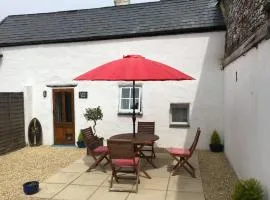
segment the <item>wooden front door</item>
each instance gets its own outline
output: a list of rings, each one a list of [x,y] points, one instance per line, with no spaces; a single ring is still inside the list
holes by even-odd
[[[75,138],[74,117],[74,90],[72,89],[53,89],[53,111],[54,133],[54,144],[74,144],[75,142]]]

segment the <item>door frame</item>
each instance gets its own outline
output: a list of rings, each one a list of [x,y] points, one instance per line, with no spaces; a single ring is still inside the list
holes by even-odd
[[[74,88],[54,88],[56,89],[52,89],[52,99],[53,117],[53,138],[54,144],[58,145],[64,145],[68,143],[63,143],[61,144],[56,142],[56,130],[55,113],[55,93],[60,92],[71,92],[71,96],[72,100],[71,102],[72,120],[73,138],[73,143],[69,143],[71,144],[75,144],[76,139],[75,138],[76,134],[75,133],[75,103],[74,92]],[[65,107],[65,101],[64,104],[63,103],[62,108]],[[69,123],[63,122],[61,123],[63,124],[67,124]],[[63,109],[61,110],[66,110],[64,109]]]

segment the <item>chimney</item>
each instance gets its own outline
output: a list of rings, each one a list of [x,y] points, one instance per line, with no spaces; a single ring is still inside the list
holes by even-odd
[[[126,5],[130,4],[130,0],[114,0],[114,4],[115,6]]]

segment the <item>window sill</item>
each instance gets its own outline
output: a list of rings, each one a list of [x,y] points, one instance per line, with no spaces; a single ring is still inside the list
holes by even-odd
[[[190,126],[190,124],[188,123],[186,124],[171,124],[170,123],[169,128],[189,128]]]
[[[134,114],[131,112],[132,113],[128,112],[129,113],[122,112],[118,112],[118,115],[121,116],[131,116]],[[136,116],[142,116],[143,115],[141,111],[140,113],[135,113]]]

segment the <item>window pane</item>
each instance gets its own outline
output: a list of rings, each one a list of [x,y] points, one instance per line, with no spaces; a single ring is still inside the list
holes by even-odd
[[[121,102],[121,109],[129,109],[129,99],[122,99]]]
[[[129,98],[130,96],[130,88],[122,88],[122,98]]]
[[[172,122],[188,122],[188,109],[186,108],[180,108],[174,107],[176,108],[172,108]]]
[[[135,104],[139,102],[139,99],[137,98],[135,98]],[[133,106],[133,99],[131,99],[131,110]],[[136,108],[139,109],[139,108],[140,107]],[[139,105],[139,104],[138,103],[138,105]]]
[[[66,118],[66,122],[72,122],[72,108],[71,101],[72,101],[71,97],[71,93],[69,92],[65,92],[65,110]]]
[[[62,93],[56,93],[55,96],[56,94],[55,99],[55,118],[56,122],[62,122]]]
[[[135,88],[135,98],[139,98],[139,88]],[[131,98],[133,98],[133,87],[131,90]]]

